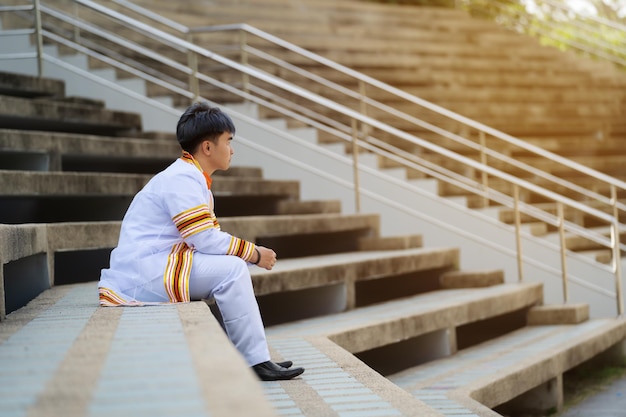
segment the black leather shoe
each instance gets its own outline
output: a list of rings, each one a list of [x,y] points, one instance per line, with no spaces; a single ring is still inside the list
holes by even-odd
[[[268,361],[255,365],[252,367],[255,372],[260,379],[264,381],[287,380],[291,379],[303,373],[305,369],[300,367],[288,369],[281,366],[271,361]]]
[[[282,362],[276,362],[276,364],[284,368],[292,368],[290,367],[294,364],[293,363],[292,361],[284,361]]]

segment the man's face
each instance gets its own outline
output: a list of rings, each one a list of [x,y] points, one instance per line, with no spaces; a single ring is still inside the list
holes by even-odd
[[[230,165],[231,158],[234,153],[231,143],[233,136],[230,132],[223,132],[220,136],[215,143],[211,143],[211,154],[212,164],[216,170],[227,170]]]

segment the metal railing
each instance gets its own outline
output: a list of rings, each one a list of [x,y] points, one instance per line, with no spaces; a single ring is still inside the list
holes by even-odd
[[[12,29],[4,30],[0,31],[0,38],[8,36],[12,36],[20,34],[34,35],[35,39],[36,51],[33,53],[25,53],[17,52],[10,55],[5,55],[3,59],[26,59],[35,57],[37,61],[37,72],[41,77],[43,63],[42,59],[43,53],[43,42],[41,26],[41,16],[39,4],[39,0],[33,0],[28,4],[21,4],[0,6],[0,16],[5,14],[23,12],[32,13],[34,23],[32,27],[28,28]]]
[[[572,279],[566,268],[568,253],[566,236],[578,236],[611,251],[613,259],[608,267],[615,276],[615,298],[619,315],[623,313],[620,255],[626,248],[620,241],[620,232],[625,227],[620,221],[626,206],[620,199],[626,190],[626,183],[559,156],[371,78],[247,25],[233,25],[191,29],[149,12],[124,0],[112,0],[105,3],[124,10],[116,11],[90,0],[68,1],[36,1],[33,8],[42,14],[41,38],[81,53],[118,70],[146,80],[156,93],[166,93],[185,103],[204,97],[213,97],[220,103],[247,101],[256,103],[266,115],[277,115],[317,129],[322,140],[344,143],[352,149],[353,186],[357,211],[364,187],[359,181],[359,151],[373,152],[389,166],[400,166],[417,175],[435,178],[454,191],[469,194],[476,206],[494,204],[512,209],[514,214],[513,228],[520,281],[523,277],[522,219],[529,218],[545,223],[559,233],[564,302],[568,301],[567,281]],[[595,189],[562,178],[512,157],[515,151],[523,151],[593,182]],[[590,217],[610,228],[609,236],[587,227],[578,218]],[[532,204],[537,201],[550,202],[549,208]],[[201,47],[208,42],[213,46],[211,50]]]

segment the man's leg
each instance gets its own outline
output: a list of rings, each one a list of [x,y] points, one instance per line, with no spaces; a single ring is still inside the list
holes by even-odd
[[[228,336],[231,341],[251,366],[270,360],[263,323],[253,289],[248,266],[242,259],[234,256],[207,255],[195,252],[194,256],[189,285],[191,299],[196,300],[213,297],[217,304],[223,319],[225,328]]]
[[[291,365],[291,361],[287,361],[279,365],[271,361],[267,344],[264,328],[255,296],[249,271],[247,264],[239,258],[234,256],[195,254],[190,279],[190,295],[192,300],[214,297],[221,313],[228,337],[253,369],[260,379],[269,381],[291,379],[303,373],[304,369],[300,367],[288,369]]]

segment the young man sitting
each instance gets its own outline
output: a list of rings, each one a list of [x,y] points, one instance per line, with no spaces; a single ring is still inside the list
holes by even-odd
[[[291,368],[291,361],[275,363],[271,361],[261,316],[253,290],[249,268],[250,263],[271,271],[276,261],[276,253],[271,249],[256,245],[222,231],[214,212],[214,201],[211,189],[212,175],[216,170],[228,170],[233,152],[231,144],[236,127],[226,113],[205,103],[195,103],[184,112],[177,125],[177,138],[182,148],[182,156],[163,171],[154,176],[134,198],[123,219],[118,246],[111,252],[110,267],[102,270],[99,286],[100,305],[105,306],[121,306],[183,302],[214,298],[222,316],[225,329],[230,340],[262,380],[284,380],[293,378],[304,372],[304,368]]]

